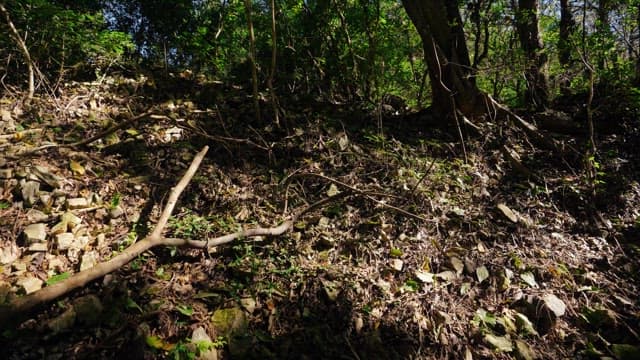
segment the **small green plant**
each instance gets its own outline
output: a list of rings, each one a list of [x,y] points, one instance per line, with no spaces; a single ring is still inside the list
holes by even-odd
[[[172,217],[169,221],[169,228],[173,230],[175,236],[189,238],[193,238],[204,237],[208,233],[212,231],[212,225],[207,219],[191,212],[188,209],[183,216],[179,218]]]
[[[8,209],[11,205],[8,201],[3,200],[1,201],[0,202],[0,210]]]
[[[180,341],[172,348],[168,355],[168,358],[176,360],[190,360],[195,359],[207,351],[223,347],[226,343],[223,337],[219,337],[214,341],[198,341],[193,343],[191,342]]]
[[[111,200],[109,203],[109,209],[113,209],[120,205],[121,199],[121,194],[117,192],[116,192],[111,199]]]

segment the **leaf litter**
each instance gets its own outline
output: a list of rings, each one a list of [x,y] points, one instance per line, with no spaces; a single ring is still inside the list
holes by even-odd
[[[640,211],[640,187],[635,180],[606,190],[592,202],[583,183],[552,154],[541,151],[520,154],[523,163],[535,169],[542,184],[512,172],[497,147],[489,125],[481,138],[466,138],[467,163],[445,129],[422,129],[415,124],[386,124],[384,135],[377,133],[370,112],[354,107],[331,108],[321,102],[288,109],[297,127],[291,133],[251,119],[252,108],[238,89],[216,89],[227,94],[220,105],[175,101],[152,107],[156,115],[70,152],[50,144],[81,140],[98,133],[114,114],[141,113],[151,105],[133,102],[125,105],[110,85],[81,83],[68,85],[65,111],[43,99],[17,120],[23,128],[37,131],[14,136],[0,159],[4,176],[0,196],[0,302],[60,281],[80,269],[104,261],[145,235],[161,211],[163,193],[184,170],[198,143],[216,146],[184,194],[166,235],[199,239],[226,234],[251,224],[274,225],[296,207],[330,197],[336,199],[302,218],[290,233],[274,238],[245,239],[209,252],[191,249],[156,249],[132,261],[124,268],[49,306],[1,341],[12,343],[6,358],[117,356],[135,350],[152,357],[170,357],[174,348],[187,341],[196,327],[215,338],[226,336],[217,349],[222,358],[297,358],[321,351],[320,358],[335,358],[348,353],[360,358],[511,358],[568,358],[594,351],[617,354],[638,353],[638,295],[637,216]],[[34,252],[18,239],[29,224],[27,211],[39,210],[47,217],[33,222],[44,224],[45,247]],[[74,96],[88,92],[98,93],[100,106],[90,107]],[[31,176],[42,187],[29,194],[18,191]],[[98,314],[91,322],[85,321],[80,302]],[[526,141],[523,133],[505,128],[511,141]],[[54,241],[57,231],[69,238],[64,248]],[[623,203],[614,206],[604,200],[614,195]],[[628,177],[634,179],[637,169],[628,168]]]

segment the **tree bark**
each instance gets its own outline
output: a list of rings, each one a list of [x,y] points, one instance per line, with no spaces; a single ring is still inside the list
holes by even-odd
[[[639,40],[638,41],[638,47],[636,53],[636,57],[635,78],[635,84],[636,86],[640,86],[640,1],[637,6],[637,29],[638,33],[637,35]]]
[[[559,85],[561,93],[567,95],[570,91],[570,80],[568,76],[567,71],[571,63],[571,38],[575,29],[575,20],[573,17],[569,0],[560,0],[560,18],[559,31],[558,54],[559,62],[564,72],[560,76]]]
[[[478,88],[475,81],[475,74],[471,65],[457,1],[443,0],[402,0],[403,5],[407,13],[417,30],[423,42],[424,54],[432,89],[432,106],[435,111],[446,114],[452,114],[455,110],[459,110],[468,117],[476,117],[486,112],[485,96]]]
[[[527,82],[527,89],[525,93],[525,103],[531,108],[537,110],[544,110],[548,104],[548,90],[546,74],[544,72],[544,66],[547,61],[547,57],[544,51],[544,47],[539,35],[538,26],[538,0],[519,0],[516,15],[516,24],[521,45],[526,57],[525,77]]]

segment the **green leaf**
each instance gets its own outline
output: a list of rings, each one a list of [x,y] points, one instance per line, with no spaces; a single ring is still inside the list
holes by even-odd
[[[397,258],[402,256],[403,254],[402,250],[398,248],[392,248],[389,253],[389,256],[392,257]]]
[[[46,282],[45,282],[47,286],[50,286],[54,284],[62,281],[70,277],[70,272],[63,272],[65,273],[58,274],[53,276],[46,280]]]
[[[187,305],[178,305],[175,307],[177,311],[184,315],[188,317],[190,317],[192,316],[194,312],[192,307]]]

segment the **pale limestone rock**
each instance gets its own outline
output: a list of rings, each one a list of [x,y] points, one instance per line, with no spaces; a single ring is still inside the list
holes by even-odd
[[[29,245],[33,243],[40,242],[44,242],[46,238],[47,233],[46,232],[46,225],[43,223],[34,223],[36,224],[31,224],[25,227],[23,231],[23,235],[26,245]]]
[[[26,294],[29,294],[34,292],[42,288],[43,281],[41,279],[29,276],[20,279],[15,283],[19,286],[24,290]]]
[[[46,242],[37,242],[39,243],[34,243],[29,246],[28,249],[29,251],[34,252],[47,252],[48,248],[48,246]]]
[[[86,208],[89,207],[89,203],[87,199],[85,198],[70,198],[72,199],[67,199],[66,204],[67,202],[67,208],[71,210],[76,209]]]
[[[22,197],[24,201],[27,206],[33,206],[37,201],[39,197],[38,195],[39,193],[40,183],[36,181],[26,181],[21,184],[21,191]]]
[[[75,238],[73,234],[65,232],[66,233],[61,233],[56,235],[56,241],[58,250],[65,250],[69,249],[72,245]]]
[[[80,271],[83,271],[92,267],[96,265],[98,261],[96,252],[91,251],[84,254],[82,256],[80,267]]]

